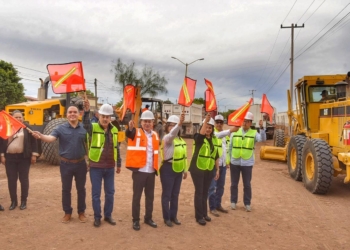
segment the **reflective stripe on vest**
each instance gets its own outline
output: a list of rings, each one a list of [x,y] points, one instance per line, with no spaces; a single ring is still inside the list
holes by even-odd
[[[174,152],[173,153],[173,157],[169,159],[165,160],[165,162],[172,160],[172,167],[173,171],[177,173],[182,172],[186,169],[187,169],[187,145],[185,141],[180,137],[176,137],[173,141]],[[161,158],[163,162],[164,160],[164,141],[162,141],[161,150]]]
[[[199,151],[196,163],[197,167],[198,168],[202,170],[211,170],[214,168],[215,162],[215,158],[218,151],[217,143],[217,139],[218,138],[214,137],[212,139],[214,149],[210,155],[210,144],[206,138],[205,137],[204,142]],[[195,141],[194,143],[193,150],[195,147]],[[214,141],[215,139],[215,143]]]
[[[252,129],[249,129],[245,135],[243,136],[242,132],[242,128],[241,127],[238,131],[233,134],[232,151],[231,153],[233,158],[237,158],[235,159],[241,158],[245,160],[247,160],[252,157],[254,148],[255,140],[255,138],[257,131]]]
[[[105,141],[105,132],[103,128],[98,124],[100,123],[92,123],[92,135],[90,148],[89,153],[89,159],[95,162],[98,162],[102,153]],[[118,129],[114,126],[112,125],[111,131],[113,140],[113,147],[114,159],[116,162],[117,158],[117,153],[118,133]]]
[[[126,167],[137,168],[142,168],[146,166],[147,160],[147,144],[148,140],[147,136],[144,131],[140,128],[137,128],[136,131],[135,136],[133,141],[129,137],[128,139],[128,143],[126,157]],[[153,158],[153,168],[158,171],[158,159],[159,141],[159,137],[157,133],[153,131],[152,132],[152,136]]]

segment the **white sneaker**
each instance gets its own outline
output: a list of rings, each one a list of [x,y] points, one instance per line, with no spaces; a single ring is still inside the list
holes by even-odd
[[[251,212],[251,206],[249,205],[245,205],[245,208],[247,212]]]
[[[232,210],[236,210],[236,203],[231,203],[231,208]]]

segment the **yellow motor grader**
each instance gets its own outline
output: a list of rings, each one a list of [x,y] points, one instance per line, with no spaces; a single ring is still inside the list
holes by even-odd
[[[288,103],[288,109],[289,131],[279,129],[275,131],[274,146],[265,146],[261,147],[260,158],[266,160],[278,160],[287,162],[289,174],[294,180],[303,181],[304,185],[311,193],[318,194],[323,194],[327,193],[331,185],[332,177],[341,174],[345,174],[344,183],[350,183],[350,71],[346,74],[331,75],[305,76],[298,80],[295,84],[293,89],[287,91]],[[291,104],[293,99],[295,104],[294,109]]]

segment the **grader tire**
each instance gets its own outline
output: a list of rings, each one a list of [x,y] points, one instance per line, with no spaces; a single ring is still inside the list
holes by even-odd
[[[319,139],[311,139],[306,142],[304,147],[302,155],[302,169],[303,181],[304,185],[311,193],[316,194],[325,194],[328,192],[331,185],[334,170],[332,157],[331,150],[327,142],[323,140]]]
[[[284,147],[285,145],[284,135],[284,131],[281,129],[277,129],[276,131],[275,129],[274,138],[274,146],[279,147]]]
[[[288,168],[289,174],[293,179],[297,181],[301,181],[302,179],[302,154],[304,145],[306,141],[306,137],[301,135],[292,136],[288,144],[287,159]]]
[[[53,165],[58,165],[60,164],[59,147],[59,139],[57,139],[57,140],[51,143],[42,142],[42,150],[46,161]],[[48,123],[44,129],[43,134],[48,135],[58,126],[68,121],[64,118],[57,118],[59,119],[55,119]]]

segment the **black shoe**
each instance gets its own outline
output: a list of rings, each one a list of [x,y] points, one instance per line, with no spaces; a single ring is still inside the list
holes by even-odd
[[[171,221],[169,220],[164,220],[164,222],[168,227],[172,227],[173,225]]]
[[[115,220],[111,217],[106,217],[105,216],[104,221],[106,221],[110,224],[112,225],[116,225],[116,224]]]
[[[228,210],[225,209],[221,206],[215,209],[218,211],[224,213],[228,213]]]
[[[205,216],[204,219],[205,221],[210,222],[211,220],[212,219],[208,216]]]
[[[154,228],[157,228],[157,224],[151,219],[147,220],[144,220],[144,223],[149,225],[150,226]]]
[[[4,211],[5,210],[3,206],[1,204],[0,206],[0,211]]]
[[[26,201],[22,201],[20,206],[20,210],[23,210],[27,208],[26,205]]]
[[[176,218],[171,220],[174,224],[179,225],[181,225],[181,222]]]
[[[94,222],[93,226],[94,225],[96,227],[100,227],[101,223],[101,220],[99,219],[95,219]]]
[[[10,206],[9,209],[10,210],[12,210],[16,208],[18,204],[18,203],[16,200],[15,202],[13,201]]]
[[[199,219],[198,218],[197,223],[203,226],[206,225],[206,221],[203,219]]]
[[[141,230],[140,229],[140,226],[139,221],[134,221],[133,224],[133,229],[137,231]]]

